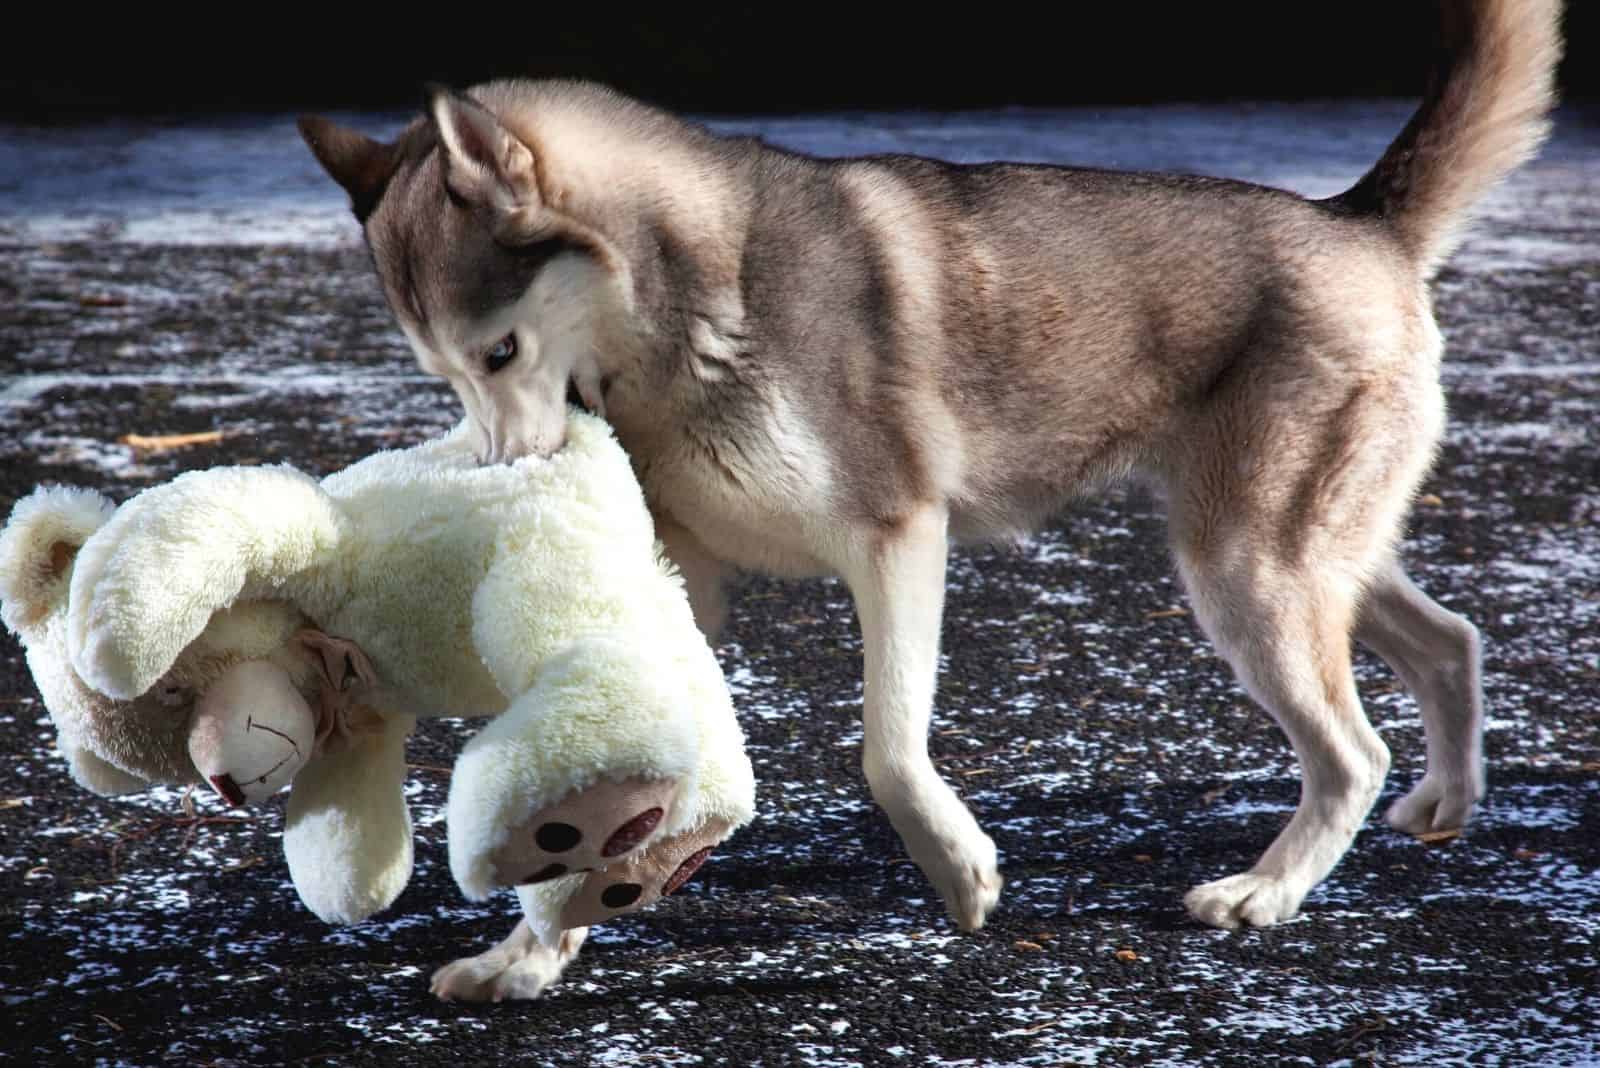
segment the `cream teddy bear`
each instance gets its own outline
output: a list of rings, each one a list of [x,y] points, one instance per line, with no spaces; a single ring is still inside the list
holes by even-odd
[[[753,818],[754,779],[719,663],[696,627],[680,578],[663,556],[632,468],[604,422],[573,408],[568,445],[552,457],[484,467],[474,460],[465,426],[414,448],[381,452],[318,481],[288,466],[236,466],[186,473],[116,506],[95,491],[45,486],[18,502],[0,538],[0,619],[20,638],[74,780],[96,794],[119,795],[157,783],[209,783],[232,804],[249,804],[289,787],[283,849],[300,898],[327,923],[355,923],[392,903],[412,874],[412,826],[403,793],[406,739],[419,717],[483,717],[492,721],[464,747],[454,768],[446,812],[451,871],[467,897],[482,901],[497,887],[517,886],[531,932],[550,946],[567,930],[644,908],[679,887],[712,848]]]

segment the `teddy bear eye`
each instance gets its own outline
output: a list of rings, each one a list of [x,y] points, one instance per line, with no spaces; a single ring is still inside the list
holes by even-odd
[[[172,707],[182,704],[186,697],[186,691],[184,687],[176,685],[166,685],[157,689],[156,696],[158,701],[162,706]]]

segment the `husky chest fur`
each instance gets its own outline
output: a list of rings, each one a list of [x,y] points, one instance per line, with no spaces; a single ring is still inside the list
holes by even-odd
[[[1348,847],[1388,773],[1388,751],[1363,714],[1349,667],[1352,636],[1379,652],[1418,699],[1431,756],[1425,778],[1389,812],[1395,826],[1417,833],[1463,824],[1482,791],[1477,631],[1411,585],[1395,556],[1401,524],[1442,434],[1441,347],[1427,288],[1484,194],[1536,151],[1547,131],[1561,15],[1557,0],[1454,0],[1446,4],[1444,60],[1412,120],[1373,167],[1343,194],[1322,201],[1231,180],[1009,163],[960,165],[903,155],[824,160],[707,130],[603,88],[570,81],[500,81],[463,92],[433,89],[426,111],[391,145],[315,117],[301,121],[308,145],[352,199],[388,302],[424,367],[449,379],[476,428],[486,463],[559,448],[564,406],[573,400],[608,418],[638,471],[668,550],[688,581],[700,625],[714,635],[724,618],[723,581],[733,568],[842,576],[855,599],[865,646],[864,769],[873,794],[961,927],[981,927],[1002,888],[993,843],[933,768],[926,749],[949,543],[1026,534],[1077,495],[1119,479],[1140,479],[1167,503],[1172,552],[1201,626],[1294,745],[1306,782],[1301,808],[1250,870],[1198,886],[1185,899],[1193,916],[1222,928],[1287,920]]]

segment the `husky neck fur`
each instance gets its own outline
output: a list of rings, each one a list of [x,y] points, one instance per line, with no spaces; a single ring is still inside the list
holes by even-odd
[[[500,81],[464,91],[434,89],[424,113],[391,145],[314,118],[301,121],[307,143],[350,195],[390,306],[426,369],[448,377],[480,431],[484,460],[557,449],[569,388],[616,427],[709,630],[722,619],[718,584],[728,568],[844,576],[857,602],[866,647],[865,767],[873,792],[962,927],[980,926],[1000,891],[992,846],[926,756],[947,542],[1008,539],[1035,529],[1078,495],[1128,477],[1149,484],[1168,505],[1172,550],[1201,626],[1296,745],[1307,789],[1296,817],[1250,871],[1197,888],[1187,900],[1195,916],[1223,927],[1286,920],[1347,847],[1381,786],[1390,757],[1360,709],[1349,665],[1351,635],[1373,645],[1413,690],[1428,728],[1429,772],[1389,818],[1418,833],[1465,820],[1482,789],[1476,631],[1411,586],[1395,559],[1401,525],[1442,435],[1441,349],[1428,283],[1459,241],[1481,197],[1536,151],[1547,133],[1560,40],[1557,0],[1470,0],[1446,4],[1443,61],[1414,117],[1373,167],[1342,194],[1322,200],[1228,179],[1002,162],[959,164],[898,154],[832,160],[720,135],[602,87],[570,81]]]

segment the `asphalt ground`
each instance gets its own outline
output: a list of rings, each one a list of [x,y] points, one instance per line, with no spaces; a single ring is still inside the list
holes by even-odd
[[[1389,784],[1352,850],[1294,921],[1266,931],[1214,932],[1187,919],[1179,900],[1189,886],[1247,867],[1291,813],[1299,788],[1292,752],[1203,641],[1176,586],[1153,502],[1125,492],[1074,509],[1027,544],[953,555],[933,757],[998,842],[1007,889],[987,928],[959,934],[869,796],[859,770],[860,645],[852,607],[839,583],[742,579],[723,656],[758,772],[759,816],[671,899],[595,931],[562,982],[539,1001],[483,1006],[440,1003],[427,992],[432,968],[498,941],[516,920],[514,896],[467,903],[448,874],[442,808],[451,764],[471,725],[425,722],[409,753],[418,860],[411,884],[389,911],[353,928],[327,928],[298,903],[281,858],[281,803],[239,815],[208,796],[165,789],[118,801],[96,799],[70,782],[15,638],[0,644],[0,1061],[57,1064],[533,1064],[537,1065],[1588,1064],[1600,1062],[1600,485],[1595,416],[1600,394],[1600,137],[1583,119],[1563,122],[1553,151],[1518,177],[1436,289],[1447,349],[1448,439],[1408,529],[1404,557],[1418,583],[1484,630],[1490,796],[1463,837],[1431,848],[1385,827],[1379,814],[1422,773],[1423,745],[1414,705],[1378,661],[1361,652],[1357,672],[1368,713],[1395,755]],[[446,430],[459,411],[446,387],[419,375],[382,305],[363,251],[349,242],[163,240],[100,225],[42,237],[21,212],[0,220],[0,513],[43,481],[93,486],[120,500],[190,468],[288,461],[315,475]],[[965,119],[950,154],[1026,154],[1032,125]],[[122,436],[220,432],[215,441],[166,451],[131,447]],[[1244,163],[1286,153],[1292,121],[1235,149]]]

